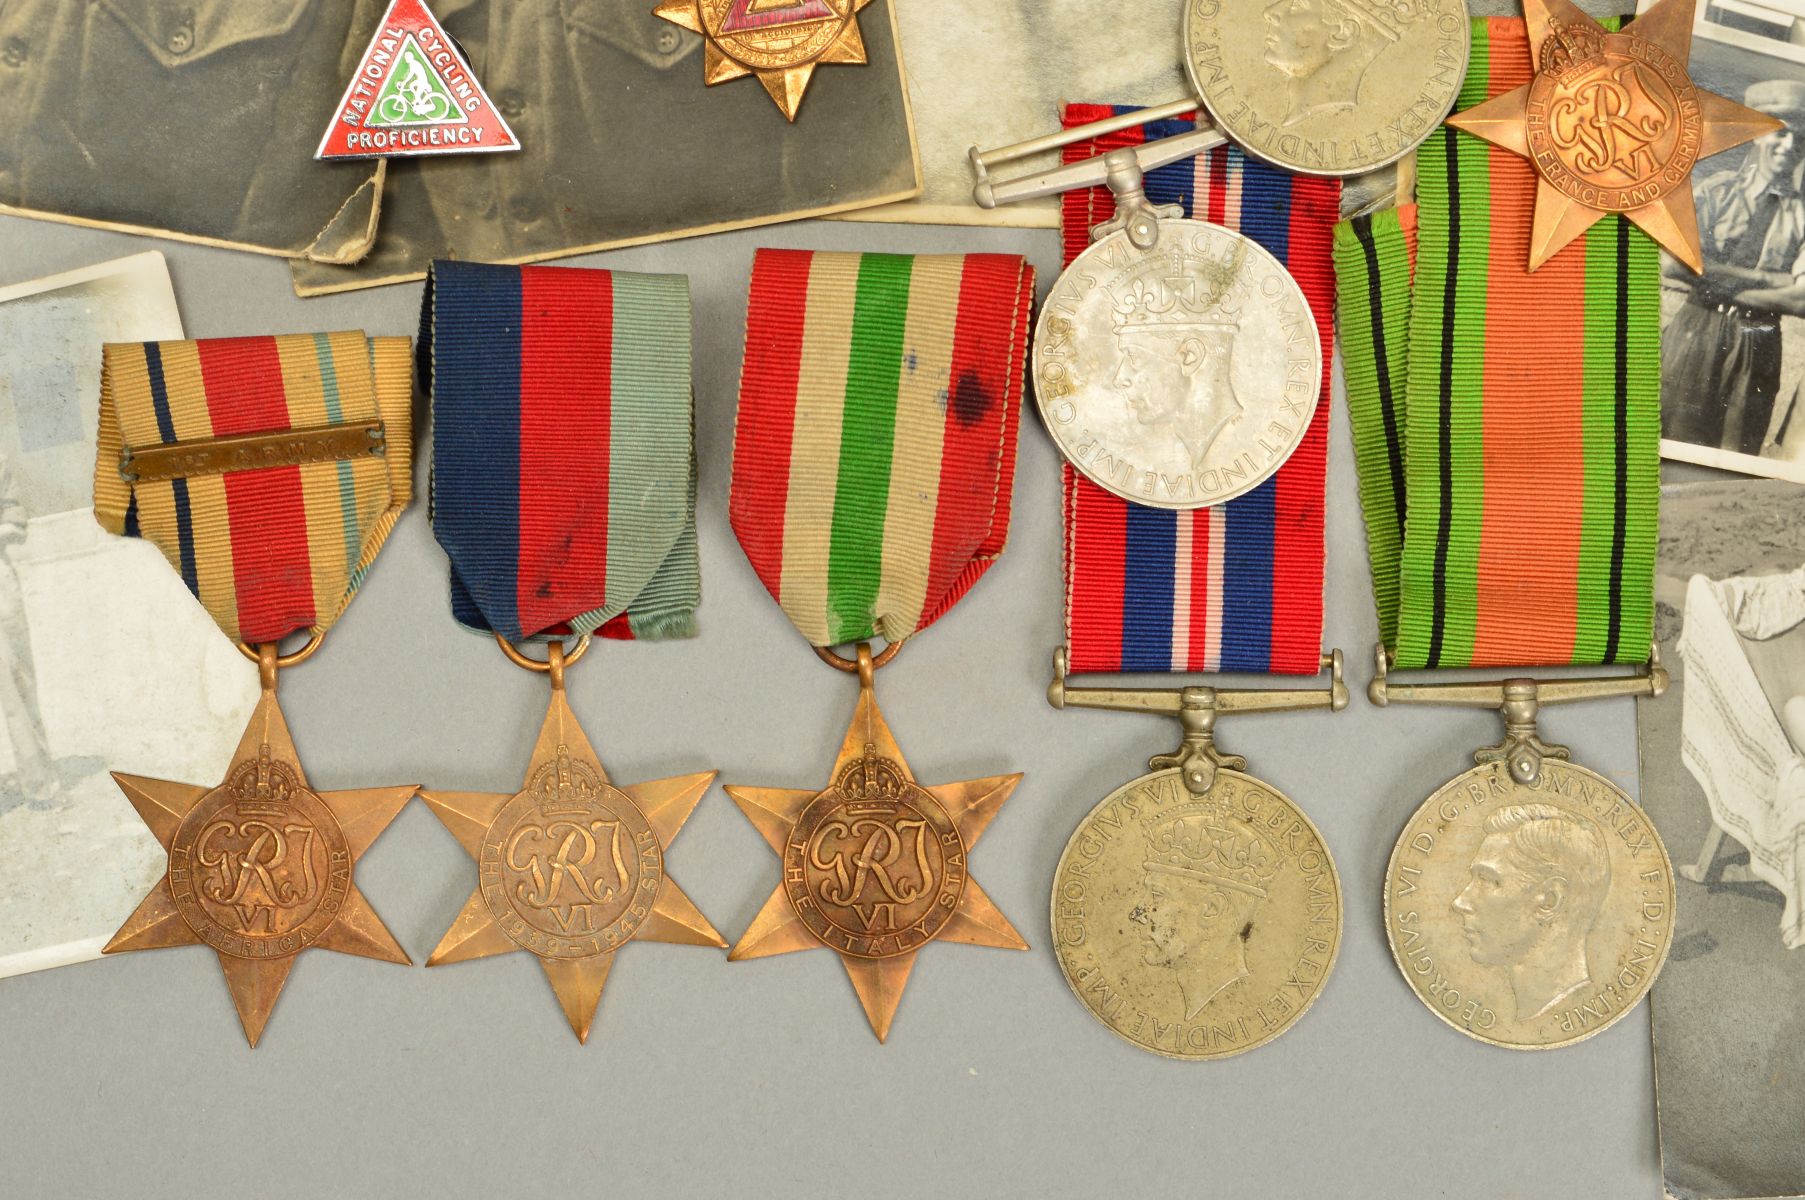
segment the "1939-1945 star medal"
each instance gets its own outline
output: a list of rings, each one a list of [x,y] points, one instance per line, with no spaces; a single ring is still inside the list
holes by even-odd
[[[1246,151],[1284,168],[1308,173],[1344,175],[1376,169],[1405,156],[1440,123],[1455,102],[1469,57],[1468,17],[1464,0],[1265,0],[1249,7],[1216,0],[1189,0],[1185,10],[1185,61],[1193,85],[1218,127]]]
[[[427,962],[432,967],[521,950],[536,954],[575,1034],[585,1042],[616,952],[632,939],[726,948],[726,943],[665,871],[664,854],[715,776],[709,771],[636,785],[613,785],[569,707],[562,685],[566,656],[554,645],[550,662],[553,696],[521,792],[493,794],[422,791],[422,797],[478,864],[478,886]]]
[[[1696,0],[1663,0],[1618,32],[1610,32],[1568,0],[1525,0],[1524,7],[1535,71],[1530,82],[1449,118],[1449,124],[1532,160],[1538,177],[1528,268],[1536,269],[1608,213],[1621,213],[1696,272],[1703,269],[1690,176],[1695,162],[1782,127],[1780,120],[1695,86],[1687,73]]]
[[[916,955],[933,940],[1024,950],[1027,944],[971,877],[968,855],[1021,777],[1013,774],[943,785],[920,784],[905,761],[873,696],[873,675],[910,639],[951,609],[1000,554],[1006,540],[1033,272],[1019,256],[913,256],[760,250],[752,268],[729,512],[737,538],[764,585],[821,658],[860,680],[854,713],[825,788],[804,790],[728,785],[727,790],[783,861],[782,879],[729,957],[745,960],[823,946],[839,954],[876,1036],[886,1040]],[[891,645],[874,657],[868,640],[881,635]],[[855,643],[856,659],[841,658],[831,648]]]
[[[591,633],[645,640],[692,635],[701,590],[695,531],[690,302],[684,277],[591,270],[439,262],[432,267],[421,325],[434,414],[434,534],[451,562],[453,616],[470,628],[491,632],[513,663],[549,676],[552,698],[520,790],[506,794],[426,790],[422,796],[477,863],[477,886],[427,963],[435,967],[524,949],[537,956],[573,1031],[585,1043],[617,951],[632,939],[724,948],[726,943],[668,874],[665,853],[715,776],[707,771],[632,786],[612,783],[566,700],[565,671],[589,648]],[[511,642],[547,640],[547,660],[528,659]],[[567,657],[561,639],[581,639]]]
[[[417,790],[411,786],[319,791],[306,778],[276,695],[278,672],[311,656],[350,601],[411,495],[410,355],[407,340],[340,333],[115,345],[105,347],[95,484],[95,515],[105,529],[153,541],[219,626],[258,665],[262,695],[222,783],[212,788],[114,773],[126,796],[168,853],[167,872],[105,948],[107,953],[204,944],[216,951],[248,1042],[256,1046],[299,953],[315,947],[405,964],[409,959],[355,886],[355,863]],[[280,639],[310,629],[308,645],[286,657],[277,652]]]
[[[710,86],[751,75],[756,76],[788,120],[794,121],[816,66],[826,64],[864,64],[867,60],[857,14],[873,0],[661,0],[654,11],[659,17],[702,35],[705,40],[705,83]]]

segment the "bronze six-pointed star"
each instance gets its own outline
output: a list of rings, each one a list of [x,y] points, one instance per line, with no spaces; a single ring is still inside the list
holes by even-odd
[[[352,882],[354,865],[417,790],[414,786],[314,792],[308,784],[273,688],[266,686],[221,784],[212,788],[116,773],[113,777],[168,854],[168,870],[102,951],[113,953],[197,944],[208,944],[217,954],[248,1042],[255,1048],[298,954],[305,949],[325,949],[407,965],[411,961]]]
[[[869,687],[863,686],[827,788],[819,791],[727,785],[726,790],[784,862],[784,877],[728,957],[732,960],[760,958],[823,946],[838,953],[879,1042],[886,1039],[919,948],[934,939],[1026,951],[1029,946],[968,873],[965,858],[1022,777],[1016,774],[931,786],[916,783]]]
[[[1538,178],[1528,269],[1535,270],[1607,213],[1621,213],[1697,273],[1703,265],[1689,173],[1699,160],[1783,127],[1781,121],[1693,85],[1687,72],[1696,0],[1664,0],[1614,34],[1567,0],[1523,0],[1534,74],[1530,83],[1447,118],[1449,124],[1531,160]]]
[[[617,950],[630,939],[726,948],[725,941],[664,870],[663,856],[714,778],[713,771],[630,785],[612,785],[560,688],[556,686],[520,793],[499,794],[422,791],[422,797],[479,866],[479,885],[426,963],[430,967],[523,950],[536,954],[576,1037],[585,1043]]]
[[[655,15],[699,34],[705,39],[704,76],[708,87],[754,74],[787,118],[793,122],[817,64],[863,64],[868,61],[856,15],[873,0],[660,0]]]

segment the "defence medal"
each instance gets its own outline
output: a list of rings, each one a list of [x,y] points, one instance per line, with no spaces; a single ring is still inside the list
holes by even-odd
[[[422,0],[391,0],[315,152],[318,161],[518,151],[521,144],[463,56]]]
[[[991,185],[987,196],[994,204],[1105,183],[1115,198],[1114,214],[1089,230],[1091,244],[1069,261],[1042,308],[1034,342],[1032,376],[1043,421],[1066,460],[1097,486],[1127,501],[1153,508],[1193,510],[1247,494],[1273,475],[1311,431],[1324,361],[1321,338],[1304,294],[1283,263],[1255,239],[1222,223],[1193,219],[1182,203],[1151,200],[1143,173],[1222,144],[1219,133],[1187,124],[1167,138],[1141,145],[1121,145],[1031,181],[1033,186]],[[1107,120],[1036,141],[1036,145],[1071,144],[1120,125]],[[973,161],[1006,159],[1021,148],[1014,146]]]
[[[705,42],[705,84],[709,87],[753,74],[789,121],[794,121],[816,66],[826,64],[865,65],[867,58],[857,16],[873,0],[660,0],[654,14],[702,36]]]
[[[1105,1027],[1141,1049],[1190,1061],[1228,1057],[1266,1043],[1294,1026],[1320,994],[1337,958],[1342,928],[1341,888],[1331,853],[1301,807],[1216,746],[1214,726],[1223,713],[1345,708],[1340,652],[1322,653],[1323,515],[1328,381],[1322,357],[1301,355],[1278,373],[1306,426],[1294,433],[1295,452],[1265,480],[1236,498],[1202,508],[1153,507],[1112,493],[1065,465],[1066,647],[1058,652],[1049,698],[1054,707],[1102,708],[1177,716],[1185,733],[1179,750],[1151,758],[1148,772],[1109,793],[1077,824],[1056,871],[1051,901],[1055,956],[1077,1000]],[[1066,111],[1068,156],[1085,154],[1061,171],[1101,161],[1117,174],[1139,155],[1152,162],[1141,183],[1147,202],[1177,205],[1176,217],[1206,214],[1282,271],[1309,332],[1287,334],[1288,345],[1313,349],[1329,339],[1333,294],[1328,245],[1339,202],[1339,180],[1296,178],[1219,144],[1199,158],[1164,161],[1169,146],[1192,147],[1199,137],[1191,122],[1073,104]],[[1323,689],[1113,689],[1068,687],[1067,672],[1243,671],[1331,675]],[[1066,202],[1068,275],[1094,271],[1085,235],[1113,197],[1095,186]],[[1224,267],[1252,262],[1251,251],[1231,250]],[[1276,294],[1278,283],[1255,283],[1248,294]],[[1094,139],[1098,116],[1111,127]]]
[[[782,879],[729,956],[739,961],[825,946],[840,956],[877,1038],[886,1039],[917,953],[934,940],[1021,950],[1028,946],[971,875],[968,856],[1021,777],[1019,773],[933,786],[915,778],[877,704],[872,679],[904,643],[947,612],[1001,553],[1007,532],[1033,272],[1019,256],[916,256],[766,250],[754,259],[729,508],[735,533],[762,582],[822,659],[860,681],[853,716],[824,788],[726,786],[729,793],[783,862]],[[875,655],[868,642],[879,635],[890,644]],[[831,648],[857,643],[854,658]]]
[[[522,950],[537,956],[574,1033],[585,1043],[616,953],[630,940],[726,948],[725,942],[669,875],[664,855],[715,776],[704,772],[633,785],[613,783],[567,702],[564,672],[589,650],[592,637],[651,639],[692,636],[700,590],[694,507],[690,304],[686,278],[594,270],[438,262],[431,269],[422,316],[422,360],[433,402],[433,528],[451,563],[451,607],[460,624],[493,635],[513,663],[548,676],[551,700],[519,792],[422,791],[423,798],[478,865],[478,885],[426,964],[437,966]],[[547,659],[530,659],[514,645],[546,641]]]
[[[1653,825],[1622,787],[1570,761],[1569,749],[1541,741],[1536,720],[1542,705],[1600,697],[1662,694],[1668,678],[1653,657],[1653,580],[1659,492],[1659,255],[1653,242],[1620,216],[1595,222],[1531,276],[1524,264],[1539,221],[1527,202],[1541,184],[1526,160],[1451,127],[1419,151],[1418,208],[1363,216],[1336,230],[1344,356],[1381,636],[1370,694],[1375,704],[1438,703],[1497,708],[1505,720],[1505,741],[1474,753],[1475,766],[1438,789],[1407,819],[1386,871],[1385,929],[1399,968],[1418,998],[1443,1021],[1480,1040],[1517,1050],[1566,1046],[1609,1028],[1646,995],[1671,947],[1675,896],[1670,860]],[[1530,38],[1519,21],[1474,22],[1474,63],[1461,102],[1467,108],[1518,87],[1530,75]],[[1403,685],[1397,669],[1615,663],[1636,667],[1632,676]]]
[[[205,944],[216,952],[249,1044],[256,1046],[298,955],[316,948],[407,964],[408,957],[355,886],[355,864],[417,789],[412,786],[322,791],[309,784],[277,698],[278,672],[310,657],[349,603],[411,494],[411,391],[408,340],[336,333],[105,346],[95,484],[95,516],[109,532],[151,540],[228,637],[258,666],[262,696],[221,783],[208,787],[113,773],[124,793],[168,853],[167,872],[103,950],[107,953]],[[305,647],[284,656],[278,643],[303,630],[311,635]]]
[[[1696,273],[1704,271],[1690,178],[1695,162],[1784,127],[1781,120],[1695,86],[1687,73],[1696,0],[1663,0],[1619,30],[1607,29],[1568,0],[1523,0],[1533,74],[1525,82],[1447,119],[1449,124],[1530,160],[1536,169],[1535,218],[1528,249],[1528,268],[1534,271],[1609,213],[1623,215]]]

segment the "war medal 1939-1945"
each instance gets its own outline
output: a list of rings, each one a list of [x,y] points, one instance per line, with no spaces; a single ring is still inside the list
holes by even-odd
[[[886,1039],[916,956],[933,940],[1023,950],[1028,946],[972,876],[969,855],[1020,779],[1016,773],[935,786],[916,780],[875,700],[873,677],[908,640],[949,611],[1001,553],[1007,535],[1033,272],[1019,256],[924,256],[760,250],[753,265],[729,508],[736,536],[763,584],[822,659],[858,677],[858,698],[825,787],[800,789],[729,784],[727,790],[782,861],[782,878],[731,954],[736,961],[823,947],[838,954],[878,1039]],[[857,643],[855,658],[843,658],[831,648]],[[874,655],[868,641],[880,635],[891,645]]]
[[[1054,707],[1088,707],[1178,716],[1186,734],[1178,752],[1152,757],[1149,772],[1111,792],[1077,825],[1058,863],[1051,896],[1054,946],[1061,970],[1077,999],[1108,1029],[1143,1049],[1178,1059],[1225,1058],[1265,1044],[1291,1028],[1317,999],[1338,955],[1342,929],[1341,887],[1332,856],[1309,816],[1274,786],[1245,772],[1245,760],[1216,750],[1213,725],[1220,714],[1346,707],[1338,653],[1329,659],[1333,679],[1327,690],[1280,689],[1256,691],[1200,687],[1160,690],[1079,689],[1066,687],[1062,651],[1048,695]]]
[[[1672,945],[1675,894],[1670,862],[1652,823],[1623,789],[1539,737],[1536,716],[1548,703],[1662,693],[1667,675],[1653,659],[1653,579],[1659,497],[1660,373],[1660,255],[1653,242],[1616,214],[1592,222],[1532,275],[1528,265],[1543,213],[1530,202],[1544,184],[1528,161],[1490,150],[1453,119],[1420,149],[1415,213],[1380,212],[1344,223],[1335,234],[1343,351],[1381,641],[1370,696],[1379,705],[1432,703],[1497,708],[1505,719],[1505,741],[1474,753],[1475,765],[1411,808],[1386,872],[1385,930],[1404,978],[1424,1005],[1462,1033],[1514,1050],[1561,1047],[1601,1032],[1630,1012],[1651,987]],[[1534,29],[1512,20],[1475,22],[1473,62],[1459,105],[1469,113],[1530,79]],[[1398,670],[1599,665],[1635,666],[1631,676],[1399,683]]]
[[[571,709],[564,676],[598,636],[649,640],[692,636],[700,586],[695,520],[690,298],[684,277],[584,269],[502,266],[435,262],[424,300],[421,362],[433,401],[434,534],[450,561],[452,614],[467,628],[493,634],[511,661],[549,677],[551,699],[520,788],[503,794],[426,789],[422,796],[477,864],[477,886],[427,963],[437,966],[522,950],[537,956],[574,1034],[585,1043],[616,956],[630,940],[725,948],[725,942],[669,875],[664,856],[715,775],[707,771],[634,785],[613,783]],[[546,641],[547,658],[530,659],[513,644]]]
[[[1407,155],[1438,126],[1456,100],[1469,57],[1468,16],[1464,0],[1266,0],[1248,7],[1215,0],[1187,0],[1184,23],[1185,62],[1192,84],[1216,125],[1244,150],[1285,169],[1317,174],[1344,175],[1380,168]]]
[[[94,511],[105,529],[154,543],[219,626],[258,667],[262,694],[222,783],[208,787],[114,773],[120,787],[167,852],[167,871],[104,949],[108,953],[200,944],[216,951],[247,1040],[255,1047],[300,952],[320,948],[404,964],[409,959],[355,885],[356,862],[417,790],[414,786],[317,791],[304,772],[276,695],[278,672],[310,657],[351,600],[411,495],[411,363],[406,339],[335,333],[105,346]],[[304,648],[283,656],[277,643],[301,631],[312,634]]]
[[[1043,414],[1058,441],[1068,368],[1048,340],[1074,337],[1075,311],[1060,296],[1123,295],[1109,329],[1119,342],[1113,401],[1146,417],[1176,397],[1194,420],[1214,407],[1259,436],[1260,458],[1226,488],[1209,482],[1182,505],[1156,487],[1111,489],[1081,454],[1064,469],[1066,647],[1057,652],[1051,704],[1174,715],[1184,726],[1183,746],[1149,761],[1150,772],[1115,789],[1078,823],[1056,870],[1051,903],[1055,953],[1072,992],[1094,1018],[1135,1047],[1191,1061],[1226,1057],[1263,1045],[1292,1027],[1323,991],[1340,947],[1343,896],[1332,856],[1317,828],[1292,800],[1215,747],[1215,722],[1221,713],[1344,708],[1339,652],[1322,655],[1323,494],[1328,382],[1320,349],[1330,332],[1329,235],[1338,210],[1339,180],[1296,178],[1220,144],[1219,134],[1173,118],[1071,105],[1063,133],[1038,143],[1070,145],[1078,160],[1037,179],[989,185],[995,201],[1079,185],[1091,189],[1065,203],[1068,267],[1043,313],[1036,377]],[[1327,689],[1069,687],[1067,669],[1077,672],[1214,671],[1309,674],[1331,669]],[[1149,421],[1144,437],[1166,453],[1189,453],[1183,428]],[[1099,205],[1118,208],[1100,241],[1081,251]],[[1150,383],[1141,366],[1179,376]],[[1183,219],[1208,213],[1218,225]],[[1128,268],[1146,242],[1156,246]]]

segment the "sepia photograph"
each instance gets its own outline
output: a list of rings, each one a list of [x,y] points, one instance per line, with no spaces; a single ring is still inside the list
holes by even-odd
[[[895,3],[879,0],[858,13],[866,64],[824,64],[814,71],[793,125],[752,78],[706,85],[702,37],[652,14],[652,5],[605,0],[444,0],[432,7],[522,145],[519,153],[398,160],[388,164],[380,231],[373,252],[354,264],[292,263],[295,290],[305,296],[420,279],[435,258],[518,264],[839,212],[913,197],[920,189],[914,134],[894,24]]]
[[[109,775],[109,767],[175,779],[206,779],[228,761],[257,696],[256,680],[150,543],[108,536],[94,520],[91,506],[102,342],[181,338],[182,330],[164,257],[151,252],[0,289],[0,480],[0,977],[92,959],[167,866],[161,848]]]
[[[1805,195],[1801,191],[1801,171],[1805,164],[1805,46],[1791,40],[1795,19],[1784,11],[1738,1],[1734,4],[1699,5],[1690,69],[1695,84],[1786,122],[1783,128],[1700,162],[1691,179],[1705,271],[1698,275],[1670,256],[1662,256],[1662,452],[1665,457],[1752,474],[1805,482],[1805,236]]]
[[[289,257],[351,262],[367,251],[374,237],[382,175],[380,162],[319,163],[312,151],[382,14],[387,0],[187,0],[180,4],[154,0],[6,0],[0,14],[0,212],[145,233]]]
[[[1641,799],[1673,856],[1679,892],[1673,949],[1651,999],[1663,1173],[1670,1196],[1706,1199],[1805,1195],[1805,1008],[1797,1002],[1805,987],[1805,694],[1805,491],[1783,483],[1747,479],[1664,487],[1657,581],[1657,637],[1673,683],[1666,697],[1638,701]]]

